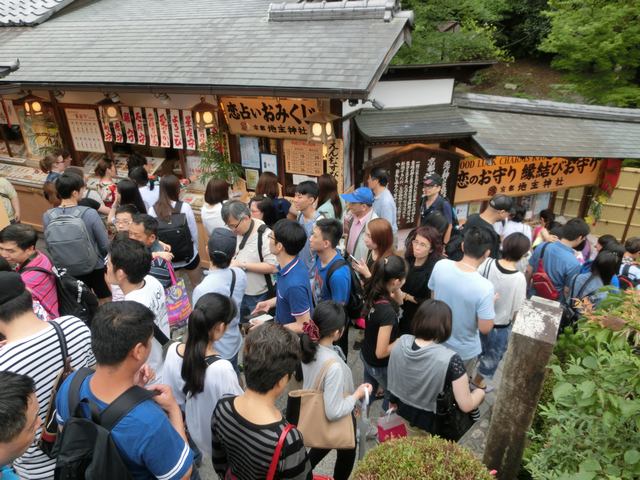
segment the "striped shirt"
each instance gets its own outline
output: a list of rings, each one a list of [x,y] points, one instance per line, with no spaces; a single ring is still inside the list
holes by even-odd
[[[212,459],[214,467],[220,478],[225,478],[225,472],[229,467],[238,480],[265,479],[280,436],[287,423],[284,418],[278,422],[264,425],[256,425],[243,418],[236,410],[234,404],[235,397],[225,397],[218,402],[212,418]],[[287,435],[281,452],[275,479],[312,479],[311,468],[301,434],[297,429],[293,428]]]
[[[0,371],[8,371],[29,376],[34,380],[36,387],[36,394],[39,404],[39,415],[44,422],[50,404],[52,390],[63,365],[60,343],[53,327],[48,324],[45,328],[29,336],[0,347]],[[79,319],[70,315],[54,320],[61,326],[66,342],[68,353],[71,358],[72,369],[95,365],[95,360],[91,348],[90,329]],[[48,479],[53,478],[55,459],[50,459],[36,446],[42,430],[38,429],[33,443],[22,456],[14,462],[14,468],[20,477],[26,479]]]
[[[37,252],[36,256],[19,267],[18,270],[25,285],[31,291],[33,298],[39,302],[51,318],[59,318],[58,301],[56,283],[54,275],[48,275],[44,273],[36,271],[29,271],[29,268],[36,267],[44,269],[48,271],[52,271],[52,263],[43,253]]]

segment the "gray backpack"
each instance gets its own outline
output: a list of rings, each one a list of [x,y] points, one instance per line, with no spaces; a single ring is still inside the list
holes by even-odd
[[[77,206],[60,210],[55,208],[49,211],[50,221],[45,230],[44,235],[48,250],[56,267],[65,269],[68,274],[75,277],[91,273],[100,259],[86,225],[82,219],[83,214],[90,208]]]

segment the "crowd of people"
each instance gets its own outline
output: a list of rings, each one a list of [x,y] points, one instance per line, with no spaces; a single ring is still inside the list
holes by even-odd
[[[492,380],[505,353],[515,316],[528,296],[536,295],[570,304],[577,298],[598,305],[610,290],[601,287],[639,288],[640,237],[630,238],[623,245],[609,235],[600,237],[592,252],[588,246],[589,226],[578,217],[561,224],[548,209],[540,213],[541,225],[533,229],[524,221],[525,211],[512,197],[496,194],[482,213],[469,216],[461,226],[451,205],[441,194],[442,178],[433,172],[425,177],[419,223],[399,246],[396,208],[387,170],[375,168],[363,186],[340,196],[335,179],[327,175],[297,184],[292,202],[282,198],[275,174],[263,173],[251,201],[230,200],[227,182],[214,179],[206,186],[202,218],[207,238],[201,239],[190,204],[180,201],[181,181],[173,175],[151,180],[144,157],[131,155],[128,178],[116,182],[116,165],[105,157],[95,169],[100,179],[97,191],[88,192],[82,170],[68,166],[63,152],[42,160],[48,174],[45,192],[53,207],[43,215],[45,251],[38,249],[38,233],[20,220],[20,205],[10,183],[0,180],[11,223],[0,235],[0,478],[45,479],[84,472],[107,454],[102,443],[90,463],[71,460],[79,447],[78,436],[99,425],[113,440],[108,470],[115,479],[118,465],[134,478],[195,479],[203,457],[210,458],[220,479],[308,478],[333,445],[308,447],[302,434],[275,405],[295,377],[304,389],[320,389],[327,421],[354,423],[364,398],[381,399],[383,411],[396,411],[412,434],[439,434],[438,403],[447,391],[457,409],[475,420],[486,393],[497,387]],[[356,458],[356,448],[338,448],[333,479],[348,480]],[[363,378],[355,380],[347,359],[356,356],[362,361]],[[192,287],[192,294],[175,295],[181,270]],[[210,266],[205,273],[200,267],[199,242],[204,244]],[[175,308],[186,299],[190,312],[176,320]],[[349,331],[356,332],[361,341],[349,342]],[[52,437],[58,441],[53,452],[48,446]],[[376,434],[375,420],[365,433]]]

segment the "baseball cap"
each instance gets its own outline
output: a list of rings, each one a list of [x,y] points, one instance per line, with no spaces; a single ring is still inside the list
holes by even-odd
[[[227,261],[231,260],[235,254],[237,239],[235,234],[227,228],[221,227],[217,227],[212,232],[208,242],[208,248],[210,257],[216,256],[217,259],[223,260],[222,257]]]
[[[497,194],[490,199],[489,205],[496,210],[501,211],[499,210],[510,211],[514,208],[514,203],[513,198],[506,195],[501,194]]]
[[[443,180],[441,176],[436,173],[426,174],[423,180],[423,184],[426,186],[442,186],[443,182]]]
[[[0,273],[0,304],[3,304],[20,296],[26,289],[25,285],[20,275],[15,272],[8,272],[4,271]]]
[[[341,196],[346,202],[355,203],[361,203],[369,205],[372,205],[374,201],[374,197],[373,193],[371,189],[367,187],[360,187],[353,192],[346,194],[342,194]]]

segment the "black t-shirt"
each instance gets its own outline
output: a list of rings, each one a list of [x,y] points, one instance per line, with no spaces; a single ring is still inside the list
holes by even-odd
[[[398,414],[410,423],[411,425],[433,434],[435,416],[435,412],[429,412],[403,403],[391,393],[390,401],[398,406]],[[452,388],[452,382],[467,374],[463,362],[461,358],[458,354],[454,354],[449,362],[445,379],[444,390]],[[421,348],[414,342],[411,349],[416,350]]]
[[[367,364],[374,367],[384,367],[388,366],[389,357],[378,359],[375,354],[376,350],[379,328],[385,326],[392,326],[392,330],[389,343],[394,342],[398,335],[398,316],[396,311],[392,304],[386,300],[380,300],[381,303],[375,303],[366,320],[366,326],[364,334],[364,341],[361,348],[362,354]]]
[[[475,227],[480,228],[486,230],[490,234],[492,238],[491,257],[496,259],[500,258],[500,246],[501,242],[500,237],[496,231],[494,230],[493,225],[487,222],[478,214],[471,214],[467,219],[464,225],[464,229]]]
[[[411,295],[416,299],[417,303],[405,301],[402,306],[402,314],[399,323],[399,327],[400,335],[412,333],[410,327],[411,321],[420,304],[425,300],[429,298],[431,292],[428,286],[428,282],[436,262],[444,257],[435,254],[429,256],[424,264],[420,266],[416,266],[411,262],[406,280],[402,290]]]

